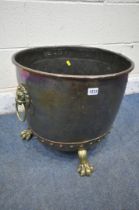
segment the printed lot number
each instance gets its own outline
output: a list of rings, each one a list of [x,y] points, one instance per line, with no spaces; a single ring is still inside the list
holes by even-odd
[[[87,93],[87,95],[98,95],[99,89],[100,88],[88,88]]]

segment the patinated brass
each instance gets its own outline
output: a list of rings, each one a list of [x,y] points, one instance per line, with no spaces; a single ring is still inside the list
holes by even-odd
[[[20,121],[25,121],[27,115],[27,111],[30,104],[30,98],[28,93],[26,89],[23,85],[19,85],[17,88],[16,95],[16,113]]]
[[[82,176],[90,176],[94,170],[93,165],[92,167],[88,161],[87,156],[87,150],[86,150],[83,148],[82,148],[78,150],[78,154],[80,162],[80,163],[77,170],[81,177]]]
[[[33,135],[32,130],[30,129],[25,129],[27,130],[23,130],[20,135],[23,140],[27,140],[27,141],[31,139]]]

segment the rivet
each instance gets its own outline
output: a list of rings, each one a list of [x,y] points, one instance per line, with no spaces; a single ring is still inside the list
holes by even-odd
[[[64,146],[61,144],[58,146],[61,148]]]
[[[90,142],[90,145],[94,144],[92,143],[94,142]]]
[[[50,145],[53,146],[55,144],[51,142]]]
[[[41,141],[43,144],[45,142],[42,138]]]
[[[73,148],[75,146],[71,145],[70,144],[70,148]]]

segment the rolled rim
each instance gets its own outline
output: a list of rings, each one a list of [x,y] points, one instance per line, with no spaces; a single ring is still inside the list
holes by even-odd
[[[23,50],[20,51],[15,53],[12,57],[12,61],[16,66],[34,74],[37,74],[45,76],[52,77],[75,79],[105,79],[119,76],[125,74],[129,73],[130,72],[134,69],[134,65],[135,66],[133,61],[124,55],[120,53],[113,52],[113,51],[100,48],[90,47],[81,46],[77,46],[73,45],[75,46],[58,46],[38,47],[34,47]],[[117,73],[106,74],[98,75],[80,75],[66,74],[62,74],[46,72],[41,71],[38,69],[33,69],[23,65],[16,61],[16,57],[19,53],[28,51],[29,50],[34,50],[32,49],[38,50],[36,49],[41,49],[43,48],[53,48],[51,49],[58,48],[65,48],[69,49],[74,48],[87,49],[89,50],[94,49],[103,51],[108,53],[112,53],[116,55],[121,57],[130,63],[130,67]]]

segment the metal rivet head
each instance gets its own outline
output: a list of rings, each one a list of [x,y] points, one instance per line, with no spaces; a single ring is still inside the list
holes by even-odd
[[[90,145],[94,144],[92,143],[94,142],[90,142]]]
[[[61,148],[64,146],[61,144],[58,146]]]
[[[39,140],[43,143],[45,142],[43,139]]]
[[[75,146],[71,145],[70,144],[70,148],[73,148]]]
[[[51,142],[50,145],[51,146],[53,146],[55,144]]]

